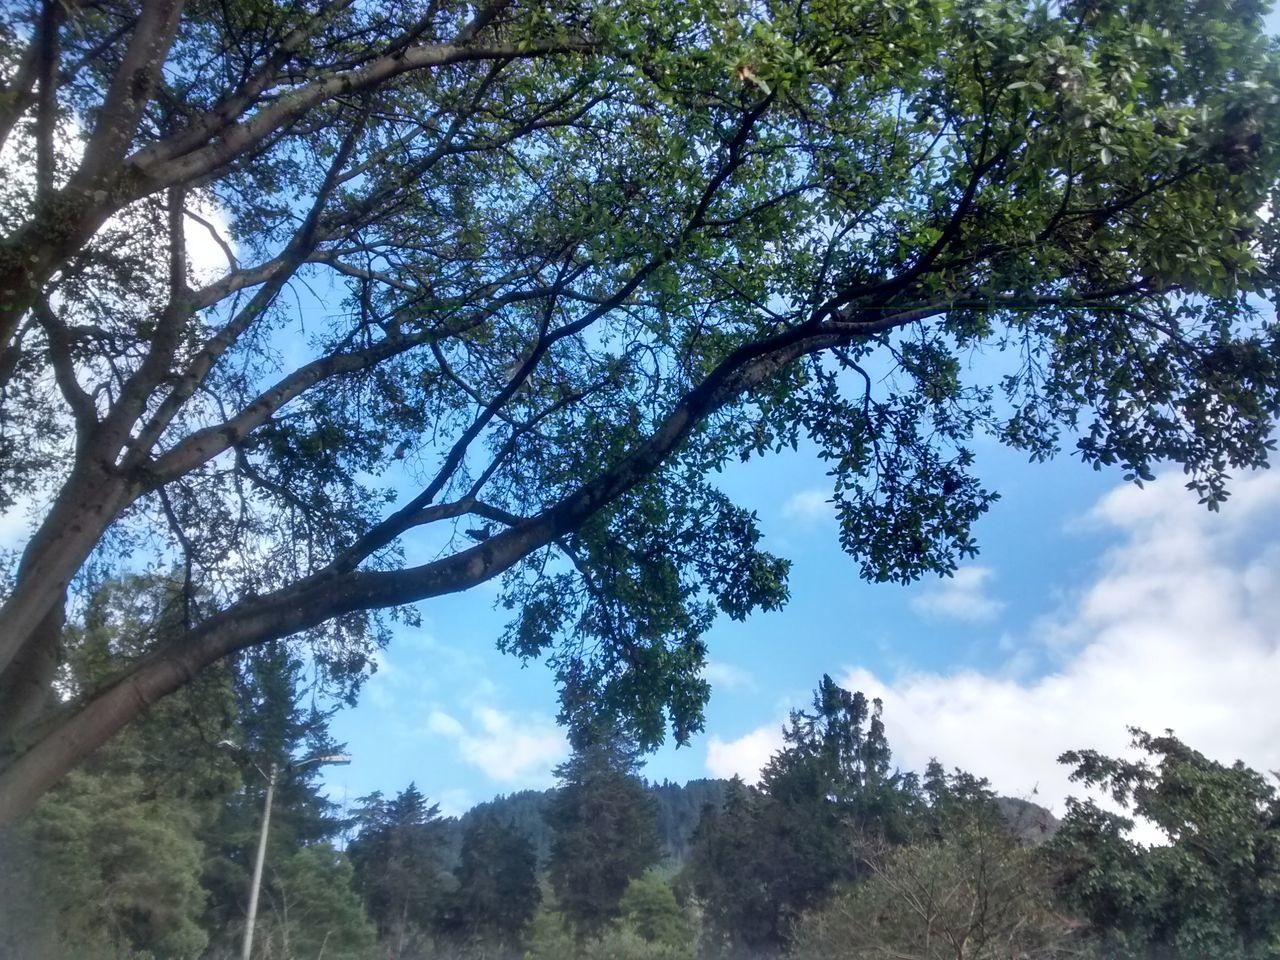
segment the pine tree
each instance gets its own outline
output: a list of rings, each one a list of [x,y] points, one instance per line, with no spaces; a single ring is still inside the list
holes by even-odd
[[[917,778],[894,771],[881,716],[881,703],[846,690],[825,675],[814,694],[811,711],[794,710],[783,732],[785,747],[764,767],[761,791],[753,793],[739,784],[726,793],[725,809],[700,827],[688,877],[698,895],[705,901],[713,942],[723,951],[775,951],[783,948],[798,917],[822,903],[840,883],[858,880],[864,869],[851,848],[851,841],[898,844],[909,840],[921,803]]]
[[[242,788],[225,799],[217,819],[201,833],[208,850],[203,883],[209,892],[205,924],[222,950],[232,951],[241,936],[269,773],[274,764],[278,771],[273,802],[262,894],[264,901],[283,894],[273,888],[278,869],[306,845],[332,840],[347,824],[335,816],[336,806],[323,797],[319,788],[320,768],[314,765],[289,770],[289,762],[308,756],[339,752],[341,747],[330,739],[326,726],[333,711],[320,711],[308,697],[304,664],[286,644],[282,644],[242,654],[232,665],[235,725],[225,738],[233,747],[222,752],[239,766]]]
[[[441,927],[448,935],[465,944],[488,942],[504,949],[514,948],[520,943],[541,900],[541,891],[538,883],[536,854],[531,843],[510,824],[503,824],[491,814],[469,818],[463,832],[459,864],[455,870],[456,888],[452,894]]]
[[[689,860],[681,876],[681,884],[690,888],[703,909],[703,949],[710,956],[731,956],[759,952],[782,941],[769,884],[761,882],[769,851],[765,846],[764,822],[760,810],[769,800],[736,776],[726,785],[722,805],[705,807],[692,842]]]
[[[429,947],[430,933],[440,911],[443,885],[441,854],[443,836],[438,805],[431,803],[412,783],[389,801],[377,792],[361,799],[355,815],[358,832],[346,850],[355,869],[356,885],[391,959],[409,957]]]
[[[605,737],[579,747],[568,761],[557,768],[560,785],[545,815],[554,832],[548,872],[559,907],[580,938],[599,933],[618,914],[620,901],[630,881],[654,865],[660,858],[654,803],[636,775],[638,765],[636,748],[621,737]]]
[[[234,728],[233,688],[227,670],[215,670],[159,705],[145,718],[52,790],[29,820],[0,839],[0,957],[26,958],[150,954],[161,957],[195,957],[208,941],[201,917],[206,895],[200,884],[205,851],[199,839],[239,780],[231,758],[209,747]],[[178,626],[184,612],[180,584],[161,575],[137,575],[106,581],[93,591],[76,621],[68,626],[63,681],[68,694],[94,687],[122,663],[137,657]]]

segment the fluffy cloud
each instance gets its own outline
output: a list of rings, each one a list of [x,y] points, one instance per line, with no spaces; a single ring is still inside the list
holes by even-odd
[[[818,489],[808,489],[793,494],[783,504],[781,510],[784,519],[809,523],[815,523],[834,517],[834,509],[829,491]]]
[[[923,586],[911,601],[911,607],[919,613],[930,617],[960,620],[970,622],[982,622],[994,619],[1004,607],[1004,603],[989,595],[986,588],[993,573],[990,568],[982,566],[968,566],[957,569],[951,577],[940,578]]]
[[[450,789],[442,792],[437,800],[442,815],[448,817],[460,817],[475,804],[471,796],[465,789]]]
[[[703,677],[717,689],[729,690],[750,689],[755,687],[754,679],[748,671],[738,666],[722,661],[711,659],[706,664],[702,673]]]
[[[1142,491],[1126,486],[1102,498],[1087,520],[1117,536],[1115,545],[1102,557],[1094,578],[1063,607],[1037,625],[1017,656],[1032,649],[1042,666],[1030,680],[1016,672],[915,673],[888,680],[863,669],[848,669],[841,684],[884,699],[887,731],[899,764],[917,770],[932,756],[990,778],[1002,793],[1036,797],[1054,808],[1074,789],[1055,757],[1076,746],[1124,753],[1130,724],[1157,731],[1169,728],[1189,744],[1223,762],[1239,758],[1260,771],[1280,769],[1280,716],[1275,707],[1280,670],[1280,512],[1280,476],[1261,472],[1237,481],[1234,496],[1220,515],[1209,514],[1170,476]],[[776,726],[764,726],[735,741],[710,739],[707,768],[721,776],[736,772],[751,778],[781,742]]]
[[[707,767],[712,776],[726,778],[740,776],[749,783],[757,783],[761,771],[768,761],[782,746],[782,724],[761,727],[737,739],[725,740],[713,734],[708,740]]]
[[[464,723],[451,714],[437,709],[428,714],[425,724],[426,732],[454,742],[463,761],[481,770],[490,780],[511,788],[536,788],[548,786],[553,782],[552,768],[567,756],[568,750],[563,732],[550,718],[534,715],[516,715],[488,706],[478,706],[471,709],[470,723]]]

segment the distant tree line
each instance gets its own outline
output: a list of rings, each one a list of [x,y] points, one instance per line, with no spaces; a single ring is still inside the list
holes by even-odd
[[[1070,800],[1060,822],[1034,804],[995,796],[987,782],[934,761],[918,774],[895,767],[878,703],[822,677],[809,708],[791,713],[782,745],[754,786],[740,780],[645,784],[635,741],[614,728],[579,735],[552,791],[526,791],[478,805],[459,819],[448,818],[412,783],[391,797],[376,792],[342,812],[320,794],[314,766],[289,770],[279,779],[254,954],[257,960],[900,960],[1274,960],[1280,957],[1280,800],[1272,780],[1242,765],[1212,761],[1171,735],[1133,731],[1134,760],[1083,750],[1063,755],[1077,781],[1114,801]],[[303,660],[280,646],[249,652],[187,687],[59,785],[26,821],[0,835],[0,959],[226,960],[238,956],[268,766],[335,749]],[[180,592],[164,578],[132,577],[96,591],[80,617],[61,681],[71,689],[92,685],[135,652],[129,638],[163,631],[180,610]],[[1143,847],[1130,834],[1138,816],[1164,833],[1167,843]]]

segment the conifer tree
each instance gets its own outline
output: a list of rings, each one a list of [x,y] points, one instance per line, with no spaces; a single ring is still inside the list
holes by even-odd
[[[468,818],[463,831],[459,862],[455,870],[456,888],[448,900],[448,907],[441,925],[444,931],[463,944],[489,941],[500,948],[510,949],[518,946],[541,900],[541,891],[538,883],[536,854],[531,843],[510,824],[503,824],[491,813]]]
[[[415,956],[429,947],[431,932],[442,904],[443,878],[442,856],[443,836],[438,804],[431,804],[412,782],[389,801],[378,792],[362,798],[355,813],[357,832],[347,851],[355,870],[356,884],[388,956],[394,960]]]
[[[548,874],[559,907],[580,938],[599,933],[619,912],[619,903],[629,883],[656,863],[660,857],[655,806],[636,774],[639,755],[634,745],[616,734],[579,745],[569,760],[556,769],[560,785],[545,815],[554,832]]]

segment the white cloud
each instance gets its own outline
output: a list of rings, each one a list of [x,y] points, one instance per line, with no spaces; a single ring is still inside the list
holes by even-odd
[[[459,817],[474,805],[474,801],[469,793],[463,789],[450,789],[442,792],[438,797],[432,798],[439,805],[441,815],[448,817]]]
[[[809,523],[816,523],[834,517],[834,509],[829,491],[818,489],[807,489],[793,494],[783,504],[781,510],[784,519]]]
[[[750,689],[755,688],[755,682],[751,674],[746,670],[733,664],[713,659],[709,659],[703,670],[702,675],[713,687],[727,690]]]
[[[462,740],[466,737],[466,730],[462,723],[451,715],[439,710],[433,710],[428,716],[426,722],[426,728],[428,732],[446,737],[446,738]]]
[[[987,585],[992,576],[991,568],[982,566],[959,567],[951,577],[944,577],[924,585],[910,601],[912,608],[925,616],[974,622],[982,622],[994,619],[1004,608],[1004,603],[989,595]]]
[[[229,219],[225,210],[212,195],[205,192],[198,192],[188,197],[187,208],[204,220],[204,224],[189,218],[184,225],[184,235],[190,268],[197,286],[211,283],[234,268],[223,248],[224,243],[234,257],[239,255],[238,246],[231,240]]]
[[[725,740],[713,734],[708,741],[707,768],[712,776],[724,778],[739,776],[749,783],[758,782],[761,770],[782,746],[781,723],[762,727],[734,740]]]
[[[1119,535],[1119,542],[1102,557],[1094,580],[1039,625],[1019,654],[1032,648],[1046,668],[1030,679],[1006,670],[994,675],[965,670],[949,673],[918,672],[886,680],[864,669],[849,669],[839,682],[885,700],[885,723],[898,765],[919,770],[931,757],[988,777],[1003,793],[1026,796],[1034,790],[1039,801],[1059,810],[1066,795],[1081,792],[1055,760],[1062,751],[1085,746],[1116,754],[1126,752],[1129,724],[1155,731],[1170,728],[1192,746],[1223,762],[1239,759],[1263,772],[1280,769],[1280,719],[1275,694],[1280,668],[1280,544],[1280,475],[1261,473],[1236,481],[1234,496],[1220,515],[1209,514],[1170,476],[1140,491],[1127,486],[1105,496],[1090,515],[1091,522]],[[710,738],[707,765],[714,774],[753,777],[781,741],[776,726],[765,726],[733,741]]]
[[[425,722],[426,732],[455,742],[462,761],[481,770],[490,780],[514,788],[533,788],[549,786],[553,781],[552,768],[567,756],[568,748],[562,731],[551,718],[533,714],[516,715],[486,705],[471,708],[470,724],[465,724],[454,716],[439,709],[431,711]]]

